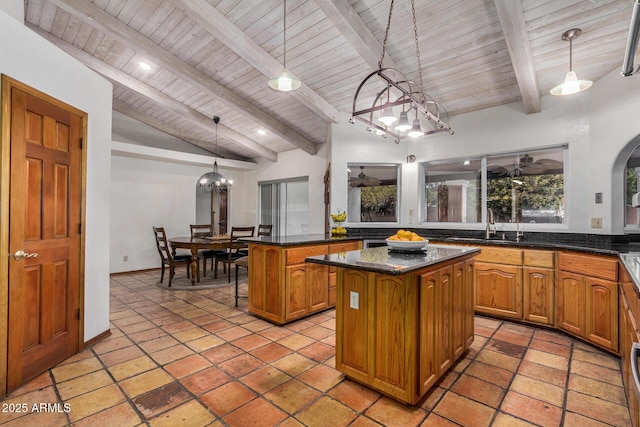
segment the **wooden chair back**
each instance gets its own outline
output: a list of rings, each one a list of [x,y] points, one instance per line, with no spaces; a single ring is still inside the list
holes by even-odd
[[[248,246],[245,244],[240,244],[236,241],[240,238],[253,237],[255,232],[255,225],[250,227],[232,227],[230,238],[230,252],[234,251],[238,249],[246,248]]]
[[[165,231],[163,227],[157,227],[153,226],[153,231],[154,231],[157,248],[160,255],[163,263],[168,263],[172,261],[172,256],[170,248],[167,239]]]
[[[212,233],[211,224],[190,224],[191,233],[191,237],[207,237],[212,235]]]
[[[257,236],[271,236],[273,225],[260,224],[258,228],[258,231]]]

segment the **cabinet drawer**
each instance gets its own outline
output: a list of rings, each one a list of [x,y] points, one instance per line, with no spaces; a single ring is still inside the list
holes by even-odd
[[[525,266],[552,268],[554,267],[554,252],[550,251],[532,250],[524,250],[523,255],[523,261]]]
[[[500,264],[515,265],[522,265],[522,250],[518,249],[502,248],[487,246],[482,246],[480,254],[475,256],[476,261]]]
[[[291,265],[296,264],[303,263],[305,259],[310,256],[323,255],[328,253],[328,245],[314,245],[312,246],[307,246],[292,248],[286,250],[286,265]]]
[[[574,272],[587,276],[601,278],[607,280],[614,281],[618,281],[618,259],[601,256],[595,256],[576,254],[564,252],[559,252],[558,257],[558,266],[560,270]]]
[[[361,249],[361,241],[350,241],[352,242],[338,243],[331,243],[329,246],[329,253],[333,254],[334,253],[352,251]]]

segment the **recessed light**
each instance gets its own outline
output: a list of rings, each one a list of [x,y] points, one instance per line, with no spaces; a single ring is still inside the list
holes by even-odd
[[[150,71],[152,67],[147,63],[142,61],[138,63],[140,67],[141,68],[146,71]]]
[[[471,162],[469,160],[465,160],[463,163],[463,165],[470,165]]]
[[[266,135],[266,131],[262,129],[260,129],[257,131],[259,135],[264,136],[262,135]]]

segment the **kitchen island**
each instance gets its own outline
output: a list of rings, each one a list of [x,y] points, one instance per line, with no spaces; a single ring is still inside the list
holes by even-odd
[[[362,244],[360,238],[334,237],[322,234],[312,235],[268,236],[241,239],[249,244],[248,311],[275,324],[284,324],[335,306],[336,297],[335,276],[335,267],[307,263],[304,259],[310,256],[330,254],[360,249]]]
[[[473,292],[474,288],[473,257],[480,249],[471,247],[440,246],[429,244],[424,252],[412,253],[401,253],[382,247],[307,257],[306,262],[337,268],[336,335],[336,368],[352,379],[404,403],[416,404],[463,354],[474,340],[474,311]]]

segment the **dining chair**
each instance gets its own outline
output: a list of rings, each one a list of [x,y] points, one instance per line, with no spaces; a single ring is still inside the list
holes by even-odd
[[[227,252],[225,250],[217,249],[205,249],[198,252],[201,256],[203,260],[203,273],[205,278],[206,276],[207,259],[211,259],[211,270],[213,270],[215,258],[216,254],[223,254]],[[190,224],[191,237],[209,237],[213,235],[211,224]]]
[[[273,225],[269,224],[270,225],[264,224],[260,224],[258,228],[258,231],[257,236],[271,236]]]
[[[217,278],[218,264],[221,261],[226,268],[228,265],[228,283],[231,283],[231,264],[234,264],[236,260],[247,255],[239,250],[245,249],[248,245],[238,242],[238,238],[250,237],[254,237],[255,226],[250,227],[232,227],[231,233],[226,253],[220,255],[216,255],[215,260],[214,278]]]
[[[169,276],[168,287],[171,287],[172,281],[175,274],[175,266],[179,264],[185,264],[187,268],[187,277],[190,277],[190,272],[191,254],[177,255],[174,256],[167,240],[166,233],[163,227],[157,227],[153,226],[157,248],[161,258],[161,283],[163,282],[165,270],[165,266],[169,266]],[[197,258],[197,281],[200,281],[199,266],[200,257]]]
[[[192,237],[207,237],[212,235],[212,231],[211,224],[190,224],[191,236]]]
[[[238,294],[239,284],[238,276],[239,272],[239,267],[243,267],[247,269],[248,273],[249,265],[249,257],[247,253],[246,255],[239,258],[235,261],[235,306],[238,307],[238,298],[247,298],[247,296],[241,296]],[[257,236],[271,236],[273,225],[259,224]],[[246,251],[240,251],[244,254]]]

